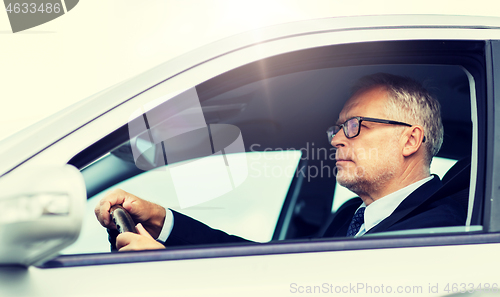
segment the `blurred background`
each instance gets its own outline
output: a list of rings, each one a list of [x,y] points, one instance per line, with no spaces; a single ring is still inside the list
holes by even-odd
[[[395,14],[431,14],[500,16],[500,0],[410,0],[406,1],[396,0],[385,1],[363,0],[356,1],[322,0],[152,0],[145,1],[129,0],[84,0],[66,14],[45,24],[14,34],[11,29],[6,10],[0,12],[0,140],[74,103],[117,83],[200,46],[239,33],[260,27],[307,19],[354,15]]]

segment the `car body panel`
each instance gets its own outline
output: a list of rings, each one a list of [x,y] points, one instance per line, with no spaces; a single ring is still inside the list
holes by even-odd
[[[488,284],[498,283],[497,275],[493,272],[500,262],[489,256],[500,248],[500,244],[469,245],[410,248],[380,249],[310,253],[219,258],[109,265],[42,269],[33,266],[26,270],[14,268],[0,270],[0,279],[9,283],[3,283],[0,290],[4,296],[146,296],[254,296],[258,294],[269,296],[293,296],[298,294],[299,286],[320,286],[323,290],[323,284],[334,285],[334,293],[337,286],[350,288],[342,295],[378,296],[380,293],[362,290],[356,291],[351,288],[361,284],[374,287],[392,287],[392,294],[396,296],[407,296],[409,292],[397,293],[397,287],[416,289],[419,296],[441,296],[453,293],[444,291],[446,284],[462,284]],[[74,278],[78,276],[85,276],[84,281]],[[437,283],[439,290],[436,292],[432,289]],[[361,268],[357,265],[360,261],[365,265]],[[128,276],[132,279],[128,282],[123,280]]]

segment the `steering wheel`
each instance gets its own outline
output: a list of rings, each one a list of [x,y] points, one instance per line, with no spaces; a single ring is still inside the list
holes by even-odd
[[[111,217],[113,221],[117,227],[119,233],[128,232],[138,233],[135,226],[135,223],[128,212],[120,205],[115,205],[111,207],[110,212]]]

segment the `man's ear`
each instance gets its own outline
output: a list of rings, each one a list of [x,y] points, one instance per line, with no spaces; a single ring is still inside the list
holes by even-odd
[[[421,146],[424,140],[424,131],[422,127],[418,125],[416,125],[411,127],[404,133],[403,134],[403,141],[405,141],[403,148],[403,156],[407,157],[417,152]]]

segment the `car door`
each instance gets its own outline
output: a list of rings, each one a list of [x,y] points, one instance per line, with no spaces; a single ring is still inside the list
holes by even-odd
[[[156,68],[105,93],[79,109],[81,124],[11,171],[43,164],[70,164],[80,169],[85,179],[89,198],[81,238],[62,255],[35,267],[12,267],[0,269],[2,294],[20,296],[38,294],[54,296],[65,295],[186,295],[292,295],[298,293],[325,293],[375,295],[382,293],[440,295],[462,291],[497,290],[498,284],[493,268],[500,263],[492,257],[499,245],[495,176],[495,77],[498,70],[498,43],[489,39],[500,39],[499,29],[478,30],[475,19],[445,18],[381,18],[374,17],[314,21],[280,26],[260,31],[260,42],[254,43],[252,33],[227,40]],[[446,135],[441,157],[453,160],[471,158],[467,200],[468,220],[466,226],[352,238],[315,238],[341,199],[336,191],[334,154],[326,139],[326,128],[332,125],[349,94],[349,86],[360,76],[378,72],[387,72],[429,81],[442,106]],[[126,187],[186,213],[216,228],[263,243],[246,245],[187,246],[159,251],[109,253],[106,232],[96,222],[91,211],[104,192],[114,187]],[[208,195],[202,199],[192,191],[200,189]],[[219,127],[222,135],[235,137],[216,138]],[[461,25],[435,25],[448,22]],[[179,132],[166,135],[165,130]],[[204,172],[193,177],[193,172]]]

